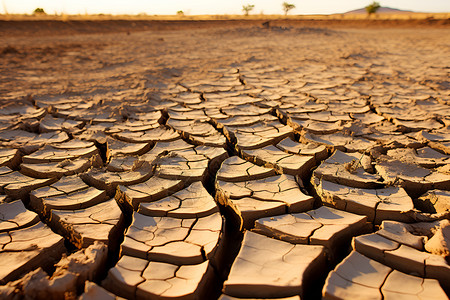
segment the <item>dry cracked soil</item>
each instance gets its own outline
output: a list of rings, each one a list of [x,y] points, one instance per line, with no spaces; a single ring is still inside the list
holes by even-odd
[[[254,22],[206,22],[152,23],[141,29],[141,22],[54,23],[1,22],[0,26],[0,299],[448,299],[450,284],[450,27],[445,22],[437,26],[404,22],[382,26],[366,23],[271,23],[270,27]]]

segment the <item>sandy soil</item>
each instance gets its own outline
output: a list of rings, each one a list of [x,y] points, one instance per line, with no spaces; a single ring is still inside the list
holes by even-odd
[[[192,81],[213,68],[226,67],[276,66],[283,68],[288,74],[300,68],[306,70],[309,65],[319,68],[345,67],[357,64],[363,69],[367,69],[380,80],[395,78],[417,82],[426,80],[428,84],[440,84],[448,64],[449,27],[397,28],[342,28],[336,23],[325,26],[308,22],[307,26],[285,25],[270,30],[262,29],[259,22],[229,24],[201,25],[183,24],[187,30],[177,30],[180,25],[173,26],[159,25],[147,31],[140,31],[139,24],[135,26],[136,30],[121,26],[120,22],[113,22],[107,26],[75,24],[66,31],[66,24],[36,23],[29,24],[2,24],[1,74],[0,94],[11,99],[28,95],[35,96],[69,94],[87,95],[128,91],[144,93],[153,87],[187,79]],[[17,34],[18,29],[22,30],[24,25],[29,25],[22,34]],[[106,32],[90,34],[91,30]],[[167,30],[158,30],[160,26]]]

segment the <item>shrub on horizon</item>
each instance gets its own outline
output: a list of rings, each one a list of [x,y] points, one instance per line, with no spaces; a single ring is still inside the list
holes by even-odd
[[[248,16],[251,10],[252,11],[254,9],[255,5],[247,4],[248,5],[244,5],[242,8],[243,13],[244,11],[245,16]]]
[[[282,7],[283,5],[283,10],[285,14],[286,17],[288,13],[288,12],[296,7],[295,5],[287,2],[283,2]]]
[[[34,15],[46,15],[46,14],[43,8],[36,8],[33,12]]]
[[[379,3],[374,1],[375,2],[373,2],[369,5],[365,7],[366,10],[368,14],[368,16],[372,16],[371,15],[376,13],[379,8],[381,7]]]

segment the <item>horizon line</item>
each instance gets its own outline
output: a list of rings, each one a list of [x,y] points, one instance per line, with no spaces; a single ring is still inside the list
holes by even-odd
[[[281,16],[285,17],[300,16],[315,16],[313,15],[322,16],[342,15],[347,14],[367,14],[363,12],[354,12],[361,9],[356,9],[350,11],[339,13],[316,13],[294,14],[288,14],[288,15],[276,13],[256,13],[247,15],[234,13],[212,14],[194,14],[184,13],[180,15],[178,13],[168,14],[155,14],[143,12],[139,13],[81,13],[69,13],[59,12],[38,14],[30,13],[8,13],[0,12],[0,15],[5,16],[5,15],[30,16],[63,16],[61,15],[70,16],[179,16],[179,17],[186,16],[184,17],[193,16],[241,16],[245,17],[260,16],[264,15],[267,16]],[[377,12],[376,14],[381,14],[385,15],[394,14],[449,14],[450,11],[446,12],[426,12],[422,11],[402,10],[398,10],[398,12]],[[390,8],[389,6],[384,8]]]

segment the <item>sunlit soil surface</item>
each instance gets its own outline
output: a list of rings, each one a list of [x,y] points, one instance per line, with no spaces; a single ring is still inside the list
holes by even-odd
[[[16,23],[5,30],[0,57],[0,299],[35,297],[53,299],[119,299],[318,299],[374,298],[446,299],[450,291],[450,108],[449,59],[450,31],[447,23],[386,23],[380,27],[368,20],[363,27],[333,23],[272,22],[263,26],[260,20],[244,22],[163,25],[138,28],[111,21],[90,32],[91,25],[72,22],[47,27],[50,23]]]

